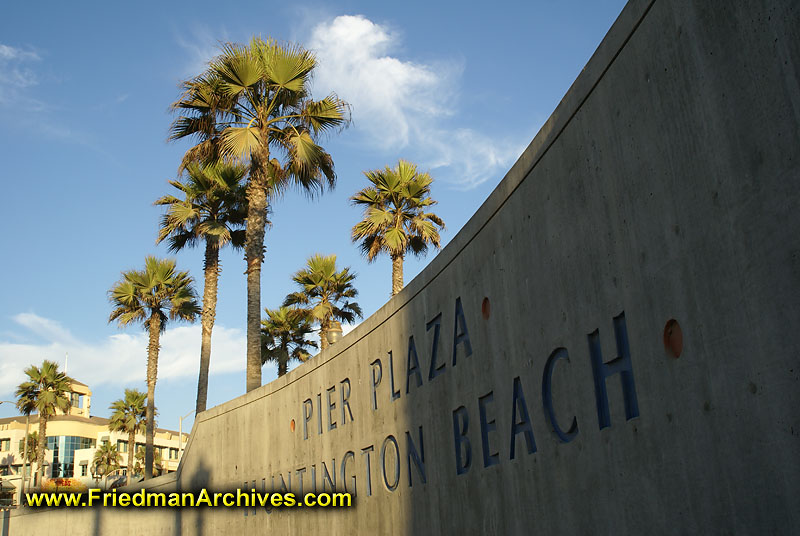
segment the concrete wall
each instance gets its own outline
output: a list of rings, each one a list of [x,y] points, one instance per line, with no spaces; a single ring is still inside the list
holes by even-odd
[[[236,486],[279,487],[283,480],[296,492],[322,488],[323,467],[335,473],[337,490],[357,491],[356,506],[348,510],[191,510],[28,512],[10,519],[11,535],[68,530],[72,534],[100,534],[99,526],[130,534],[302,533],[361,534],[790,533],[800,524],[800,183],[800,8],[791,0],[746,3],[632,0],[547,123],[490,197],[455,238],[408,287],[334,347],[279,380],[199,415],[177,480],[162,486],[228,488]],[[664,328],[672,318],[682,329],[682,348],[678,359],[665,349]],[[412,335],[420,367],[409,370],[409,342]],[[372,386],[378,359],[383,369],[373,408]],[[313,406],[305,439],[304,400]],[[394,488],[396,461],[393,441],[400,453],[399,482]],[[424,477],[410,454],[413,447],[424,466]],[[617,373],[602,364],[616,358]]]

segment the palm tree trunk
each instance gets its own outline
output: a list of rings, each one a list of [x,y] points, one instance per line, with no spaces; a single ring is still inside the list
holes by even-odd
[[[268,184],[265,166],[258,166],[257,162],[267,163],[269,154],[259,156],[259,160],[253,164],[250,183],[247,188],[248,208],[246,232],[247,288],[247,348],[246,387],[247,393],[261,386],[261,308],[260,304],[261,290],[261,269],[267,210],[267,188]]]
[[[329,323],[326,319],[320,322],[320,329],[319,333],[320,337],[320,350],[326,349],[329,345],[327,338],[327,334]]]
[[[145,473],[144,477],[146,480],[152,478],[153,461],[154,451],[154,437],[155,427],[154,416],[155,412],[154,395],[157,377],[157,365],[159,349],[159,340],[161,324],[161,319],[157,312],[153,312],[148,320],[149,334],[148,356],[147,371],[147,397],[146,420],[145,467]]]
[[[392,255],[392,297],[402,290],[403,286],[403,255]]]
[[[39,431],[37,461],[36,459],[37,467],[37,482],[40,490],[42,487],[44,473],[43,475],[45,453],[46,449],[46,432],[47,420],[40,412],[39,421]]]
[[[211,339],[215,316],[219,271],[219,248],[217,243],[207,238],[206,243],[204,272],[205,280],[204,285],[203,306],[201,318],[202,333],[200,363],[196,407],[196,415],[206,410],[208,389],[208,381],[211,352]]]
[[[278,365],[278,377],[285,375],[288,371],[288,364],[289,356],[287,347],[282,347],[281,350],[282,350],[280,359]]]
[[[130,485],[132,479],[134,463],[135,439],[135,435],[136,431],[135,428],[129,433],[128,442],[127,481],[125,485]]]

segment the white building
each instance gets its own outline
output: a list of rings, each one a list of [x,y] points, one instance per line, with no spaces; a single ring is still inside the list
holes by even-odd
[[[92,461],[98,446],[106,442],[116,445],[121,457],[121,468],[118,474],[128,474],[128,434],[108,431],[109,418],[90,416],[91,390],[84,384],[73,380],[70,395],[72,406],[68,414],[61,413],[48,419],[44,478],[73,478],[79,480],[89,487],[96,485],[92,469]],[[0,419],[0,479],[15,486],[19,485],[22,467],[26,417],[21,416]],[[188,434],[183,434],[182,443],[176,431],[157,428],[155,435],[155,449],[161,456],[164,473],[174,472],[178,467],[180,448],[187,442]],[[29,432],[39,431],[38,414],[31,414]],[[144,434],[136,434],[136,445],[144,448],[145,438]],[[28,464],[28,475],[36,473]]]

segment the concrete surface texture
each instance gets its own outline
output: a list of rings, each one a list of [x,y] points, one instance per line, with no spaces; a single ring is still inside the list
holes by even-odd
[[[297,493],[334,488],[357,493],[351,509],[191,509],[22,511],[4,520],[4,531],[14,535],[49,533],[103,534],[110,529],[123,534],[318,533],[330,534],[748,534],[797,532],[800,519],[800,7],[792,0],[761,2],[631,0],[547,123],[490,197],[447,247],[398,295],[335,346],[273,383],[198,415],[179,474],[152,481],[163,489],[290,488]]]

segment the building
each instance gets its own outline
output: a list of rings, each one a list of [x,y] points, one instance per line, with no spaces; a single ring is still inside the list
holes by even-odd
[[[67,415],[60,411],[47,422],[47,445],[44,464],[44,478],[75,478],[91,488],[96,485],[92,462],[98,446],[107,442],[116,445],[121,457],[121,468],[117,474],[124,475],[128,473],[128,433],[110,432],[108,426],[110,419],[90,415],[91,391],[87,385],[77,381],[72,381],[70,396],[72,406]],[[0,480],[18,486],[22,472],[26,416],[19,416],[0,419]],[[186,444],[189,435],[184,433],[181,442],[178,432],[159,428],[155,432],[155,450],[161,457],[164,474],[177,470],[182,445]],[[38,415],[31,414],[29,432],[39,431]],[[136,434],[136,446],[144,447],[145,439],[144,434]],[[36,473],[28,464],[28,476]]]

